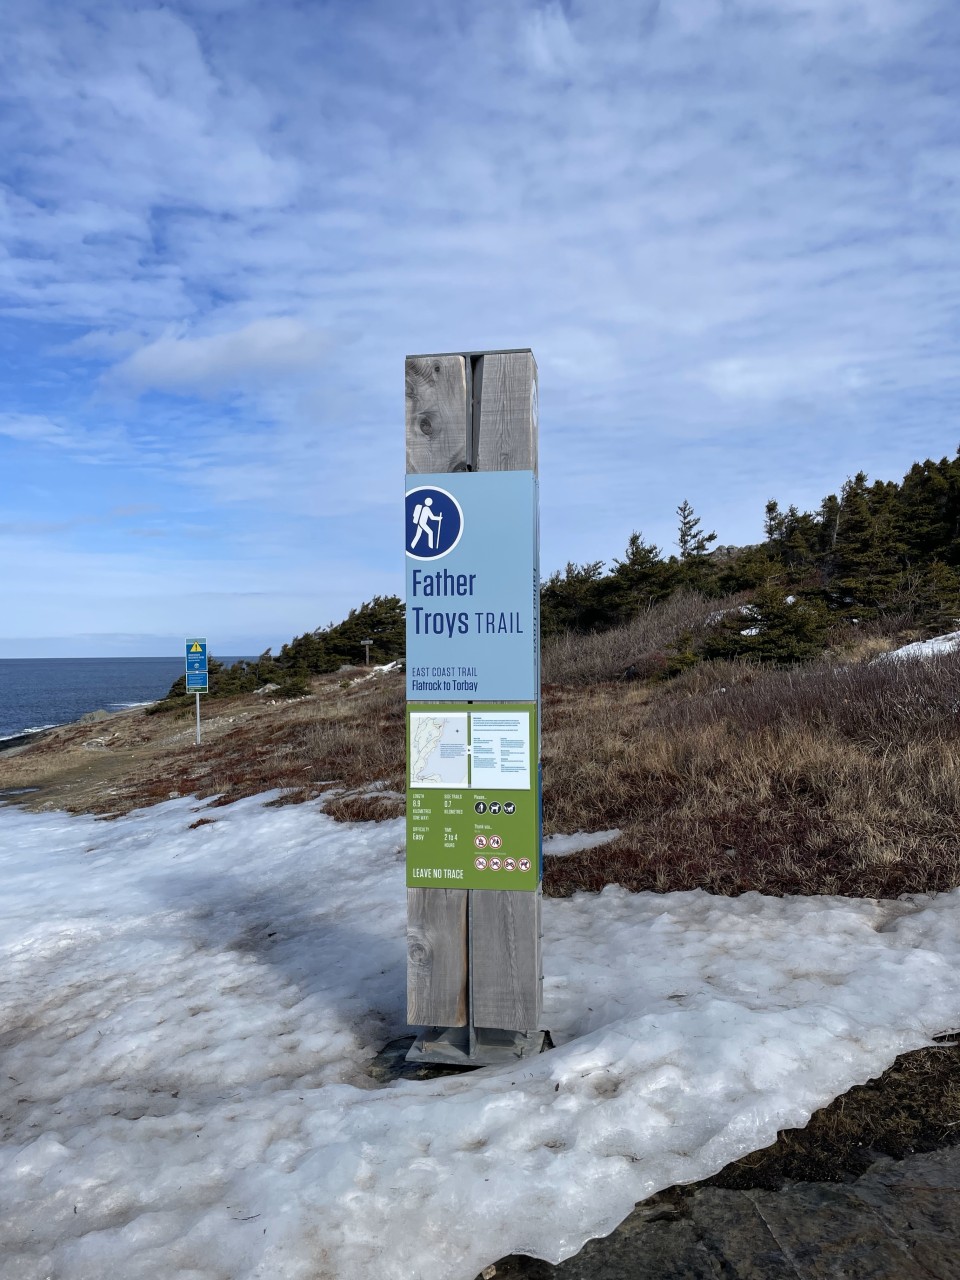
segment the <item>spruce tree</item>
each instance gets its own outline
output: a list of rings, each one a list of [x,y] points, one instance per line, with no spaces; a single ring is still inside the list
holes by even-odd
[[[677,543],[680,551],[679,568],[676,574],[676,584],[704,591],[710,591],[715,582],[715,569],[711,561],[709,545],[717,540],[716,532],[704,533],[701,527],[701,521],[686,498],[677,509],[679,520]]]
[[[659,546],[645,542],[641,534],[635,531],[630,535],[623,559],[615,559],[612,572],[602,580],[602,597],[605,607],[606,623],[611,626],[626,622],[643,609],[668,597],[674,587],[674,574],[669,565],[664,561]]]
[[[818,600],[802,600],[785,593],[782,585],[772,579],[755,592],[749,605],[742,610],[729,611],[713,625],[704,642],[703,653],[706,658],[745,658],[760,662],[790,665],[810,659],[822,651],[826,640],[829,614]]]
[[[566,631],[585,633],[604,629],[609,624],[602,596],[603,560],[579,565],[569,561],[563,573],[556,571],[546,579],[541,588],[541,631],[544,636],[561,634]]]
[[[717,540],[716,532],[702,533],[700,517],[696,516],[692,506],[686,498],[676,510],[679,518],[678,535],[678,545],[680,552],[680,558],[683,563],[705,558],[709,553],[709,544]]]

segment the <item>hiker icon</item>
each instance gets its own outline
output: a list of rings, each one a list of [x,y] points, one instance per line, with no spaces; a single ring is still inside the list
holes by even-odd
[[[442,523],[442,513],[434,513],[432,509],[434,499],[426,496],[423,503],[417,504],[413,513],[413,520],[416,526],[416,532],[410,547],[411,551],[415,549],[419,542],[422,534],[426,535],[428,547],[432,552],[435,548],[435,538],[439,540]],[[430,526],[430,521],[436,521],[436,528],[434,531]]]
[[[463,512],[456,498],[446,490],[433,486],[422,486],[407,492],[405,511],[406,524],[405,543],[407,555],[416,560],[433,560],[447,555],[459,543],[463,528]]]

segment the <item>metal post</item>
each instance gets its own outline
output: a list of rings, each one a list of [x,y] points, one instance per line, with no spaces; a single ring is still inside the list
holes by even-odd
[[[198,690],[196,694],[196,746],[200,747],[201,743],[200,714],[200,694]]]

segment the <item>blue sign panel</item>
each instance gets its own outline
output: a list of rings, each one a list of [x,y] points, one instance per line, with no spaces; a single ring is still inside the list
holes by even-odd
[[[405,504],[407,699],[421,701],[536,701],[539,696],[539,622],[538,485],[533,471],[408,475]]]
[[[186,639],[185,647],[186,687],[187,691],[207,692],[208,684],[207,644],[206,639]]]

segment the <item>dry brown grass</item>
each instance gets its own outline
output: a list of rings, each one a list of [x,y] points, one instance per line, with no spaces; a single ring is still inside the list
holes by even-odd
[[[204,703],[202,747],[194,746],[193,708],[187,707],[156,716],[130,711],[93,724],[80,724],[52,732],[22,752],[0,753],[0,788],[37,787],[37,791],[22,799],[31,807],[115,815],[181,795],[218,798],[222,805],[244,796],[279,790],[287,804],[333,792],[330,809],[342,817],[389,817],[403,811],[396,798],[363,795],[376,780],[388,790],[403,791],[403,677],[399,672],[351,684],[355,673],[315,680],[313,695],[298,701],[272,701],[251,694]]]
[[[957,711],[960,701],[960,658],[948,657],[924,663],[859,664],[836,669],[823,664],[791,671],[761,671],[730,663],[702,664],[663,688],[608,686],[585,691],[557,693],[547,702],[545,720],[545,813],[549,830],[620,828],[624,835],[615,843],[580,854],[547,860],[545,890],[557,895],[614,881],[632,889],[668,890],[701,887],[715,892],[828,893],[875,896],[952,888],[960,883],[960,764]]]
[[[960,657],[948,656],[922,663],[823,662],[783,672],[726,662],[700,663],[674,680],[546,688],[544,702],[544,819],[547,832],[621,828],[618,841],[581,854],[546,859],[545,892],[560,896],[617,882],[631,889],[675,890],[699,887],[721,893],[832,893],[877,897],[960,886]],[[147,717],[141,713],[63,731],[0,765],[0,786],[41,784],[36,803],[113,814],[178,795],[218,796],[218,804],[276,789],[284,804],[324,795],[328,811],[343,820],[390,818],[404,812],[403,675],[390,673],[358,684],[337,676],[316,681],[311,698],[271,705],[252,695],[208,705],[203,747],[193,747],[190,713]],[[61,757],[69,764],[70,786],[58,793],[49,774]]]
[[[217,797],[215,805],[226,805],[241,797],[279,789],[284,794],[273,803],[295,803],[333,792],[327,809],[340,819],[382,819],[403,812],[402,801],[367,793],[373,781],[395,792],[404,788],[404,696],[402,676],[396,674],[342,688],[340,678],[315,681],[313,697],[278,705],[275,714],[256,715],[183,759],[183,752],[178,752],[178,768],[157,771],[149,791],[141,782],[138,793],[154,800],[166,799],[172,787],[180,794]],[[249,703],[249,696],[234,701]]]
[[[678,648],[686,647],[703,634],[712,618],[741,604],[746,596],[710,598],[693,591],[680,591],[669,599],[642,612],[628,624],[606,631],[587,635],[568,634],[546,641],[543,652],[542,677],[545,686],[583,687],[620,679],[629,671],[631,679],[652,679],[665,674],[676,657]]]

